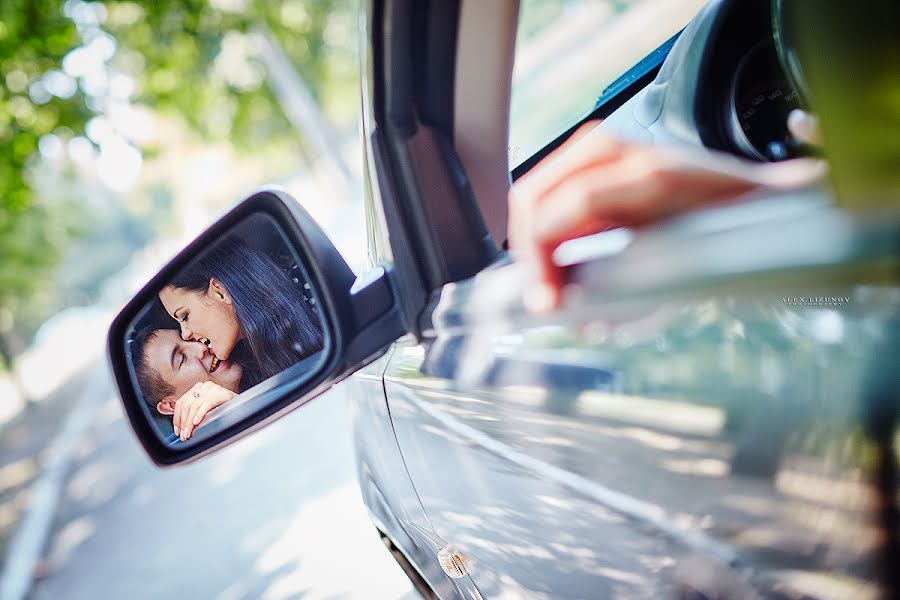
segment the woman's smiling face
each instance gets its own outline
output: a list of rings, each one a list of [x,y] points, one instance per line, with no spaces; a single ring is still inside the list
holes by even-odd
[[[168,285],[160,291],[159,297],[168,314],[180,323],[182,339],[200,341],[208,344],[211,351],[219,360],[227,360],[238,341],[243,337],[234,310],[231,297],[218,280],[212,278],[207,290],[200,292]]]

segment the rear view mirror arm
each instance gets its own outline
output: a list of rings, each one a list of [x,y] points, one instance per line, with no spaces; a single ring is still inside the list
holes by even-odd
[[[350,290],[350,300],[354,321],[354,336],[345,346],[343,358],[344,362],[352,371],[368,363],[371,359],[381,355],[383,350],[410,329],[405,322],[393,281],[393,271],[378,266],[357,278]]]

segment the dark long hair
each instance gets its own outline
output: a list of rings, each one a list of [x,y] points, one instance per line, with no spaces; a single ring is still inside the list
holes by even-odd
[[[319,320],[311,303],[304,293],[304,281],[297,281],[277,265],[264,253],[232,236],[212,247],[176,275],[169,285],[205,294],[213,277],[221,283],[231,297],[234,311],[244,339],[235,346],[235,359],[245,368],[245,376],[257,383],[282,371],[323,348],[323,335]]]

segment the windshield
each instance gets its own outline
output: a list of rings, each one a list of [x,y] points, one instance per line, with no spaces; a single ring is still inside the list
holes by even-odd
[[[520,6],[511,101],[509,155],[510,170],[516,167],[591,111],[597,99],[606,87],[686,25],[705,2],[701,0],[613,0],[599,1],[577,0],[523,0]]]

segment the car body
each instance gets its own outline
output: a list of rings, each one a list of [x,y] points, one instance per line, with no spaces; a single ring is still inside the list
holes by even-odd
[[[875,434],[873,421],[896,432],[896,380],[887,375],[897,357],[897,222],[851,218],[835,208],[822,188],[759,196],[744,203],[689,214],[626,240],[616,231],[584,242],[573,270],[573,297],[561,311],[540,318],[522,309],[523,274],[496,242],[505,238],[509,101],[518,2],[375,2],[362,11],[363,96],[370,262],[393,269],[411,332],[350,379],[359,482],[373,521],[404,561],[439,598],[880,597],[896,593],[897,533],[883,507],[897,491],[891,463],[877,467],[862,457],[891,453],[890,434]],[[744,141],[730,137],[726,104],[733,73],[753,46],[772,37],[772,18],[766,3],[711,2],[686,27],[611,86],[587,115],[616,136],[652,144],[704,146],[746,156]],[[512,180],[531,168],[580,124],[573,120],[570,129],[512,168]],[[462,572],[444,569],[449,549],[463,563]]]
[[[442,598],[876,598],[900,594],[897,483],[900,230],[895,199],[871,213],[838,205],[825,184],[778,192],[763,188],[734,202],[691,212],[634,232],[615,230],[566,243],[556,251],[569,282],[561,309],[536,315],[524,308],[529,273],[506,252],[507,196],[511,182],[529,171],[587,121],[603,119],[596,127],[632,142],[670,146],[694,153],[716,150],[751,160],[782,160],[798,150],[783,138],[787,111],[799,102],[801,79],[773,59],[783,2],[635,3],[646,24],[666,10],[667,26],[608,40],[583,24],[575,48],[565,35],[553,40],[557,58],[537,74],[556,94],[523,93],[513,78],[522,12],[547,3],[510,0],[372,0],[361,5],[359,40],[365,200],[370,270],[357,278],[308,215],[279,191],[256,194],[203,234],[146,286],[116,319],[110,331],[110,355],[131,425],[155,462],[168,465],[201,456],[278,417],[341,381],[351,398],[358,480],[373,523],[423,596]],[[188,444],[159,439],[133,386],[125,351],[128,327],[181,265],[257,210],[275,219],[294,248],[315,296],[325,330],[325,351],[307,371],[281,373]],[[590,76],[577,94],[553,85],[569,63],[591,66],[591,55],[625,47],[636,55],[622,76],[595,89]],[[613,2],[584,10],[625,10],[629,3]],[[521,128],[532,120],[545,124],[535,135]]]

